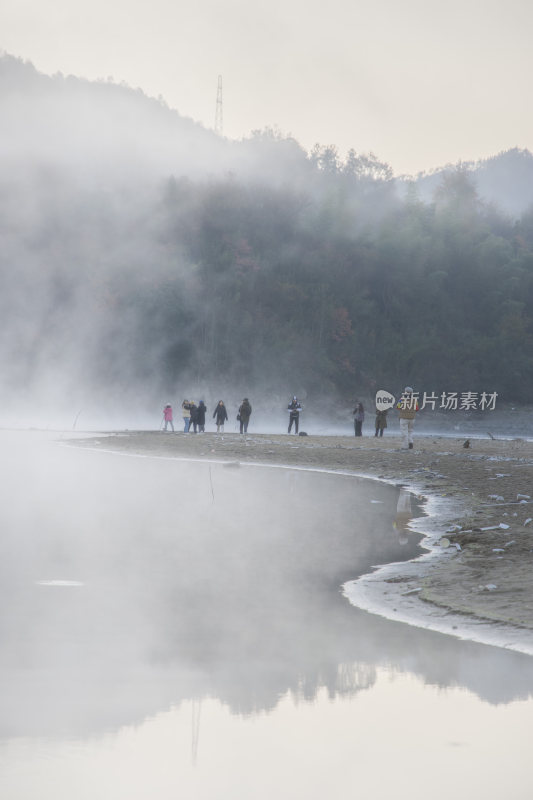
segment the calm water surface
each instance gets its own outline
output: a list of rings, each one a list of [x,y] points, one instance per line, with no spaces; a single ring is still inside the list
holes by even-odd
[[[533,711],[533,659],[498,649],[466,643],[359,612],[339,593],[342,583],[384,561],[411,557],[420,551],[418,536],[405,533],[406,499],[399,489],[351,478],[301,472],[130,458],[57,446],[48,435],[3,433],[0,437],[2,459],[0,565],[0,796],[9,800],[168,800],[180,797],[211,800],[372,797],[377,798],[530,798],[533,773],[530,746]]]

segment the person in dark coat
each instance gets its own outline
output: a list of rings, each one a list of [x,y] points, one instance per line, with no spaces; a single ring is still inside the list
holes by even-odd
[[[354,420],[355,436],[362,436],[362,426],[364,419],[364,408],[362,402],[357,402],[353,412]]]
[[[190,424],[193,428],[193,432],[197,434],[198,420],[198,408],[195,402],[191,400],[190,407]],[[189,426],[189,432],[191,432],[191,428]]]
[[[207,410],[203,400],[200,400],[196,413],[199,432],[205,432],[205,418]]]
[[[228,418],[227,411],[223,401],[221,399],[217,405],[213,414],[213,418],[216,418],[217,434],[222,428],[222,432],[224,432],[224,423]]]
[[[252,412],[252,408],[249,402],[248,398],[244,398],[243,402],[239,408],[238,415],[238,419],[240,423],[240,434],[247,433],[247,431],[250,417]]]
[[[376,410],[375,427],[375,437],[382,437],[385,428],[387,428],[387,416],[388,410]]]
[[[293,423],[295,427],[295,433],[298,434],[299,426],[299,416],[301,409],[301,405],[296,396],[293,396],[292,401],[288,404],[289,417],[289,421],[288,432],[290,435]]]

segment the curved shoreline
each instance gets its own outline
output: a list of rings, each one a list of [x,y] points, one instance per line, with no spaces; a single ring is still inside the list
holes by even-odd
[[[421,544],[427,552],[406,562],[397,562],[377,565],[375,570],[343,585],[343,594],[355,607],[391,620],[449,635],[461,639],[512,650],[533,656],[533,630],[515,625],[504,620],[498,621],[479,615],[455,610],[452,603],[437,603],[424,597],[424,587],[431,582],[431,572],[435,569],[446,569],[446,562],[457,556],[457,550],[442,548],[439,544],[442,534],[442,524],[448,520],[451,526],[457,516],[443,508],[412,520],[409,527],[425,536]],[[424,502],[425,511],[432,505],[443,505],[430,495],[426,495]],[[408,485],[409,490],[417,494],[417,486]]]
[[[525,511],[533,516],[533,503],[513,499],[533,484],[533,443],[520,440],[476,441],[471,452],[462,450],[462,440],[439,437],[418,439],[412,452],[390,448],[400,442],[393,435],[382,441],[341,437],[298,437],[260,435],[218,434],[193,435],[130,431],[105,435],[105,446],[100,447],[99,436],[74,440],[76,446],[117,454],[210,462],[239,462],[250,466],[288,468],[374,479],[394,485],[407,485],[411,492],[423,497],[427,515],[410,520],[409,528],[423,535],[426,552],[414,560],[376,566],[376,570],[342,586],[346,598],[360,609],[394,620],[482,643],[498,646],[533,655],[533,591],[529,577],[533,551],[533,529],[523,525]],[[487,499],[495,485],[508,496],[496,495],[503,503]],[[444,534],[452,541],[446,550],[438,545]],[[437,485],[422,483],[420,477]]]

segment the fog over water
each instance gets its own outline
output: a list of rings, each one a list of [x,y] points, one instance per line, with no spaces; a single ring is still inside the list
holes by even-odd
[[[251,434],[286,432],[288,399],[295,392],[304,406],[299,427],[310,434],[353,435],[353,394],[365,395],[364,436],[373,431],[374,389],[385,388],[398,397],[412,368],[421,390],[439,390],[440,368],[448,369],[449,389],[501,391],[490,371],[467,384],[475,365],[509,367],[501,385],[521,384],[528,344],[520,299],[528,297],[528,225],[520,227],[525,252],[514,258],[512,223],[487,214],[463,173],[451,174],[470,217],[449,190],[432,206],[397,197],[390,169],[371,154],[352,154],[344,163],[329,145],[309,153],[271,129],[232,143],[126,86],[39,74],[29,63],[0,58],[0,311],[3,323],[0,338],[0,528],[0,794],[8,800],[165,800],[181,796],[202,800],[344,798],[349,790],[367,797],[426,799],[430,779],[432,798],[510,796],[499,774],[502,752],[518,787],[531,786],[528,729],[532,708],[533,674],[531,658],[401,625],[359,611],[343,596],[342,585],[380,564],[413,558],[422,552],[420,537],[407,529],[403,488],[329,473],[121,456],[68,446],[68,435],[52,431],[160,429],[164,403],[172,403],[177,431],[183,399],[206,400],[208,432],[216,402],[223,397],[228,410],[227,434],[237,430],[236,408],[247,395],[253,407]],[[459,299],[477,298],[479,280],[466,266],[486,265],[485,249],[464,263],[433,245],[455,232],[476,238],[476,228],[493,265],[492,285],[511,287],[506,301],[493,294],[478,347],[466,360],[432,319],[447,304],[462,320]],[[525,435],[528,412],[418,416],[416,435]],[[417,346],[412,359],[398,334],[413,327],[401,292],[417,285],[436,338],[413,333]],[[490,337],[501,331],[506,347],[495,361]],[[392,412],[382,449],[399,426]],[[462,348],[471,339],[450,322]],[[421,514],[420,500],[411,496],[412,510]],[[433,238],[422,235],[429,219]]]
[[[496,764],[501,747],[517,769],[526,770],[520,742],[526,741],[522,709],[532,708],[533,674],[531,658],[400,625],[356,610],[341,594],[341,585],[379,563],[411,557],[420,552],[419,536],[408,532],[406,544],[400,544],[398,488],[346,476],[120,456],[60,446],[47,434],[2,433],[1,551],[0,660],[0,778],[10,799],[93,797],[96,773],[99,798],[141,797],[152,786],[152,797],[171,798],[179,787],[193,797],[248,798],[254,770],[270,773],[258,797],[278,789],[278,797],[320,797],[328,780],[344,790],[357,784],[367,792],[382,758],[391,759],[406,737],[415,745],[423,735],[435,743],[427,763],[446,762],[452,784],[455,769],[467,784],[476,779],[480,764],[472,749],[479,740]],[[397,797],[423,797],[422,788],[411,783],[425,756],[415,750],[396,781]],[[306,768],[296,764],[307,753]]]

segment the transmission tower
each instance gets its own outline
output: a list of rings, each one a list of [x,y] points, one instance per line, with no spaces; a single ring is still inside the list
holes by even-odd
[[[192,732],[191,759],[193,766],[196,766],[198,753],[198,749],[200,729],[201,700],[192,699]]]
[[[215,132],[221,136],[223,135],[223,114],[222,91],[222,77],[220,74],[218,77],[217,93],[216,104],[215,123],[214,128]]]

